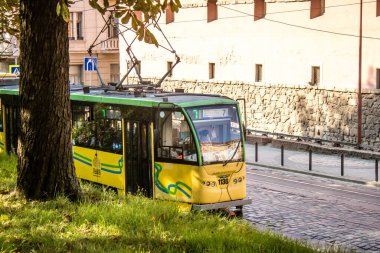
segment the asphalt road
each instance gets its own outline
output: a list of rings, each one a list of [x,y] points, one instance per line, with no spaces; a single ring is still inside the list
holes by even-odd
[[[244,218],[251,222],[261,230],[268,230],[293,238],[307,241],[313,245],[321,247],[333,247],[337,246],[362,252],[380,252],[380,188],[306,175],[251,166],[247,166],[247,187],[248,197],[254,201],[251,205],[245,206],[244,213]]]

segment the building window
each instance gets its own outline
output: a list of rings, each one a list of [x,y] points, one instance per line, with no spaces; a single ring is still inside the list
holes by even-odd
[[[110,81],[114,83],[118,83],[120,80],[120,75],[119,64],[110,64]]]
[[[70,66],[69,67],[69,80],[70,84],[84,84],[83,77],[83,65],[72,65]]]
[[[82,13],[80,12],[71,12],[70,15],[70,20],[68,26],[68,36],[70,40],[83,40],[83,26]]]
[[[166,24],[168,24],[174,22],[174,13],[169,6],[167,9],[166,7],[166,13],[165,11],[166,17]]]
[[[173,66],[173,62],[168,61],[167,63],[167,67],[168,77],[172,77],[172,73],[173,75],[172,70]]]
[[[215,77],[215,63],[209,63],[209,79],[214,79]]]
[[[255,81],[258,82],[262,82],[262,64],[256,64],[255,67]]]
[[[266,13],[266,5],[265,0],[254,0],[254,21],[264,18]]]
[[[110,38],[117,37],[119,33],[118,24],[118,19],[116,18],[112,15],[110,25],[109,23],[107,31],[108,33],[108,38]]]
[[[376,69],[376,89],[380,89],[380,69]]]
[[[207,5],[207,22],[211,22],[218,19],[217,11],[217,6],[216,4],[217,0],[208,0]]]
[[[310,85],[319,85],[320,83],[320,67],[318,66],[312,66],[311,73],[311,80]]]
[[[376,15],[377,17],[380,16],[380,0],[377,0],[376,3]]]
[[[325,0],[311,0],[310,14],[310,18],[312,19],[320,16],[324,14],[325,10]]]

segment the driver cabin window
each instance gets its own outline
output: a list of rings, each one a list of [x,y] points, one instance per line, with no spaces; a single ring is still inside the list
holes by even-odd
[[[159,127],[159,136],[157,154],[158,158],[159,158],[188,161],[195,162],[197,161],[197,157],[195,143],[193,138],[191,134],[190,128],[182,112],[178,111],[160,111],[159,114],[158,129]]]

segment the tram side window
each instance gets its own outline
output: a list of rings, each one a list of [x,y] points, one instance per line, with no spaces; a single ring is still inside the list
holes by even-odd
[[[192,161],[197,161],[196,149],[194,140],[191,134],[190,128],[182,112],[176,111],[175,112],[169,111],[159,111],[159,132],[160,134],[158,144],[158,149],[157,154],[159,158],[173,159],[177,160]]]
[[[95,135],[95,125],[92,119],[91,112],[91,108],[88,106],[73,106],[73,111],[72,115],[73,119],[73,128],[72,135],[73,145],[83,147],[91,147],[95,145],[94,141]]]
[[[122,154],[122,130],[121,111],[109,106],[105,107],[101,107],[96,110],[96,115],[95,119],[96,125],[96,145],[99,150],[120,154]]]

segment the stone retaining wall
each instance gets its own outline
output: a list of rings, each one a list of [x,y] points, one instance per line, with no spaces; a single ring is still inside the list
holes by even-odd
[[[247,123],[249,129],[318,138],[334,141],[357,143],[357,95],[356,90],[336,90],[311,87],[277,85],[247,84],[240,82],[207,82],[167,80],[163,84],[164,90],[172,91],[176,88],[183,88],[188,93],[207,93],[224,95],[235,99],[240,98],[245,98],[247,111]],[[363,91],[362,144],[371,146],[375,150],[380,150],[380,90],[373,91]]]

